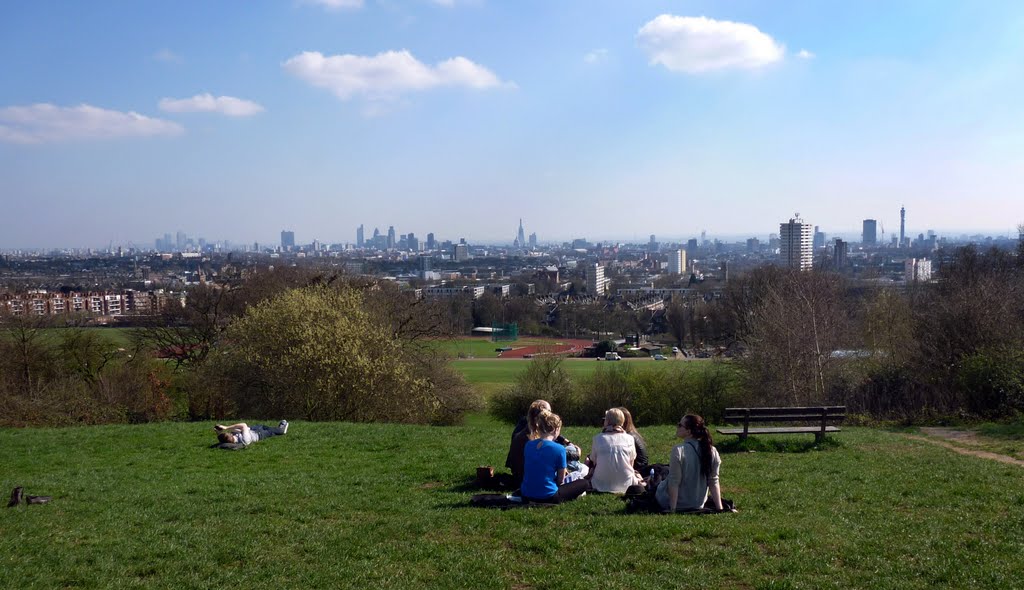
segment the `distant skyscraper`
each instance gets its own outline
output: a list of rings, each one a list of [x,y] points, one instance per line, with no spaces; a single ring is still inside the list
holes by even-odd
[[[877,222],[873,219],[863,219],[862,242],[862,246],[873,246],[877,245]]]
[[[686,252],[680,248],[669,252],[668,257],[668,274],[677,275],[684,273],[686,268]]]
[[[363,248],[365,242],[364,231],[364,227],[361,223],[357,228],[356,235],[356,244],[358,248]]]
[[[782,266],[803,271],[811,269],[813,262],[812,239],[812,226],[797,216],[784,223],[780,224],[780,257]]]
[[[834,244],[833,251],[834,265],[837,270],[844,269],[847,264],[847,250],[848,246],[847,242],[837,238]]]
[[[659,251],[659,245],[654,234],[651,234],[648,245],[648,252],[655,253]]]
[[[181,251],[185,250],[187,245],[187,235],[181,231],[176,232],[176,240],[177,250]]]
[[[907,243],[905,235],[905,207],[901,206],[900,213],[900,233],[898,245],[901,249],[902,248],[908,247],[909,244]]]
[[[526,247],[526,241],[525,234],[521,218],[520,217],[516,241],[519,247]]]
[[[690,258],[695,258],[698,253],[698,243],[697,239],[688,239],[686,249],[687,253]]]
[[[757,252],[760,248],[760,241],[756,238],[750,238],[746,240],[747,252],[749,253],[753,253]]]
[[[294,249],[295,243],[294,231],[281,230],[281,246],[282,250],[289,250]]]
[[[824,233],[820,231],[818,226],[814,226],[813,243],[813,247],[814,251],[820,250],[825,247],[826,237]]]
[[[454,245],[453,250],[453,260],[456,262],[461,262],[469,259],[468,246],[463,240],[458,244]]]
[[[604,276],[604,268],[597,262],[587,266],[586,277],[586,284],[588,294],[596,296],[604,295],[607,283],[607,281]]]
[[[415,252],[419,252],[420,246],[419,239],[413,234],[415,233],[410,232],[407,237],[407,247],[409,251]]]
[[[432,232],[427,234],[426,242],[426,246],[427,250],[434,250],[436,247],[436,243],[434,234]]]
[[[387,237],[387,241],[386,245],[387,249],[394,249],[396,246],[396,234],[395,230],[393,226],[389,226]]]
[[[529,239],[529,246],[531,250],[537,248],[537,247],[538,242],[537,235],[535,232],[530,234]]]

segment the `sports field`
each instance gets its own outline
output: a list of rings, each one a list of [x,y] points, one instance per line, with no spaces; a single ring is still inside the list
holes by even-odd
[[[465,376],[466,380],[486,396],[501,390],[505,386],[514,382],[517,375],[526,369],[530,359],[475,359],[471,360],[454,360],[451,365]],[[649,358],[634,358],[615,362],[622,363],[629,363],[631,367],[643,370],[666,370],[671,366],[678,366],[680,362],[688,370],[701,370],[713,361],[705,360],[655,361]],[[600,366],[606,365],[607,361],[599,361],[595,359],[569,358],[561,364],[571,376],[591,375]]]

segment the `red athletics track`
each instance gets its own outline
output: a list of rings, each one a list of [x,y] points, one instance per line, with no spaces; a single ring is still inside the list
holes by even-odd
[[[585,347],[593,344],[592,340],[552,339],[550,344],[533,344],[526,346],[516,346],[514,342],[505,345],[513,347],[513,350],[500,353],[498,358],[523,358],[527,355],[557,355],[566,356],[580,353]],[[496,343],[498,348],[502,343]]]

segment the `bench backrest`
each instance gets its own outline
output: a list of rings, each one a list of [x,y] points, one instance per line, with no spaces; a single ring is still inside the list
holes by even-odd
[[[723,418],[726,423],[767,422],[780,422],[819,421],[839,422],[845,419],[846,406],[812,406],[808,407],[769,407],[747,408],[726,408]]]

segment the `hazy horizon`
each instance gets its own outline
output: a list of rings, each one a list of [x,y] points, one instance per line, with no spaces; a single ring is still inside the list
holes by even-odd
[[[280,229],[295,229],[298,242],[354,243],[356,225],[393,224],[398,232],[490,243],[513,240],[519,217],[543,242],[573,239],[640,241],[653,232],[663,242],[700,235],[765,237],[796,212],[831,235],[859,236],[861,219],[877,218],[891,236],[906,205],[908,235],[967,226],[966,233],[1012,235],[1024,217],[1024,104],[1016,98],[1024,94],[1024,6],[1017,2],[838,3],[699,0],[688,2],[429,0],[281,0],[257,3],[183,1],[172,3],[19,3],[5,6],[0,24],[0,249],[28,249],[138,244],[147,247],[168,231],[239,243],[278,243]]]

